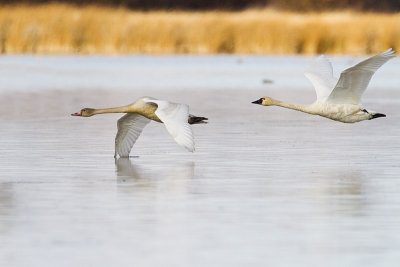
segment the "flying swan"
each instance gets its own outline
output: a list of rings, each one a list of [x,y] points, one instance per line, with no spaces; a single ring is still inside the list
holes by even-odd
[[[167,130],[178,144],[182,146],[191,152],[195,151],[193,134],[189,124],[206,123],[207,118],[194,116],[189,114],[189,106],[185,104],[180,104],[156,99],[149,97],[143,97],[129,105],[120,107],[100,109],[84,108],[79,112],[71,114],[73,116],[89,117],[94,115],[108,113],[128,113],[119,119],[117,124],[118,130],[115,140],[115,152],[114,156],[116,159],[118,154],[121,157],[129,157],[130,152],[134,144],[140,135],[145,126],[152,120],[164,124]]]
[[[339,80],[333,76],[332,66],[328,59],[323,55],[317,58],[305,73],[305,75],[312,83],[316,91],[317,99],[313,104],[307,105],[294,104],[280,101],[268,97],[264,97],[251,103],[267,106],[274,105],[307,113],[322,116],[334,120],[346,123],[351,123],[374,119],[381,117],[385,117],[387,115],[364,109],[360,103],[360,99],[367,87],[371,78],[376,71],[378,69],[390,59],[396,57],[394,52],[391,48],[381,53],[371,57],[353,66],[342,71]]]

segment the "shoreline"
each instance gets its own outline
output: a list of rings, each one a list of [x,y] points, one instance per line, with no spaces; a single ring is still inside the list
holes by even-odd
[[[0,50],[2,54],[143,54],[163,55],[168,54],[244,54],[290,55],[303,54],[309,55],[325,53],[332,54],[347,54],[358,55],[379,53],[391,47],[396,51],[400,44],[400,13],[362,13],[354,11],[341,11],[298,13],[268,9],[251,9],[243,11],[134,11],[123,8],[116,8],[93,6],[78,7],[73,5],[59,4],[46,4],[44,5],[13,5],[0,7]]]

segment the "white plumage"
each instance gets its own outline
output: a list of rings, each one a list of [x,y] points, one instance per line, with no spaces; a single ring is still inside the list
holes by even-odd
[[[189,106],[184,104],[179,104],[165,101],[149,99],[144,99],[144,102],[157,104],[158,107],[155,113],[158,117],[164,124],[167,130],[178,144],[186,148],[189,152],[194,152],[195,148],[193,135],[192,130],[188,122],[189,112]]]
[[[114,158],[118,155],[121,157],[129,157],[129,154],[133,146],[145,127],[151,120],[141,115],[134,113],[128,113],[122,117],[118,120],[117,125],[118,131],[115,140],[115,151]]]
[[[77,116],[88,117],[99,114],[110,113],[128,113],[117,120],[118,131],[115,138],[115,150],[114,157],[128,157],[133,146],[147,124],[152,120],[158,122],[163,123],[168,131],[177,143],[189,151],[194,153],[195,147],[193,133],[190,124],[197,124],[206,123],[207,118],[196,116],[189,114],[189,106],[185,104],[180,104],[156,99],[149,97],[141,97],[133,103],[129,105],[120,107],[99,109],[85,108],[77,112],[70,115]]]
[[[361,96],[365,91],[374,73],[384,64],[392,58],[396,57],[393,49],[389,49],[379,54],[371,57],[341,72],[340,79],[336,79],[333,75],[332,65],[324,55],[317,58],[311,65],[305,73],[305,76],[310,80],[314,87],[318,99],[312,105],[302,105],[289,103],[275,100],[269,97],[264,97],[252,103],[268,106],[275,105],[304,112],[309,114],[318,115],[338,121],[348,123],[352,123],[387,116],[385,115],[364,109],[360,103]]]
[[[304,74],[311,82],[313,84],[316,94],[318,100],[322,101],[326,99],[329,95],[336,84],[338,79],[333,76],[333,71],[332,66],[330,62],[325,55],[321,55],[312,63],[308,69]]]
[[[369,58],[359,63],[354,66],[344,70],[341,74],[339,79],[336,85],[327,100],[328,103],[341,104],[351,104],[356,105],[360,103],[361,96],[365,91],[374,73],[385,63],[392,58],[396,57],[394,52],[391,48],[382,53]]]

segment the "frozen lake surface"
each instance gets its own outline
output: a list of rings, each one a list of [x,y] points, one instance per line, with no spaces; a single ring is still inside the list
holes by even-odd
[[[261,107],[249,103],[263,96],[301,103],[311,103],[314,98],[313,88],[303,74],[312,57],[246,56],[80,56],[1,56],[0,61],[0,266],[350,266],[398,266],[400,259],[400,59],[391,60],[376,73],[363,99],[366,108],[385,113],[388,117],[354,124],[345,124],[276,107]],[[114,161],[114,139],[118,114],[79,118],[68,115],[85,107],[104,107],[125,105],[144,95],[190,104],[192,114],[209,117],[209,125],[193,125],[196,142],[196,153],[190,154],[176,145],[163,126],[153,122],[148,125],[130,153],[139,157]],[[359,60],[350,57],[333,57],[335,74]]]

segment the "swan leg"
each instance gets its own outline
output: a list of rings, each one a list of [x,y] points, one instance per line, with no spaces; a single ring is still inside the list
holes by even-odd
[[[189,114],[188,121],[189,124],[195,124],[206,123],[208,122],[204,120],[208,120],[208,118],[204,117],[199,117]]]
[[[375,113],[375,112],[373,113],[369,112],[365,109],[361,110],[366,113],[371,115],[372,116],[368,119],[370,120],[381,117],[386,117],[386,115],[381,113]]]
[[[373,113],[375,114],[370,114],[372,115],[371,119],[373,119],[381,117],[386,117],[386,115],[381,113]]]

